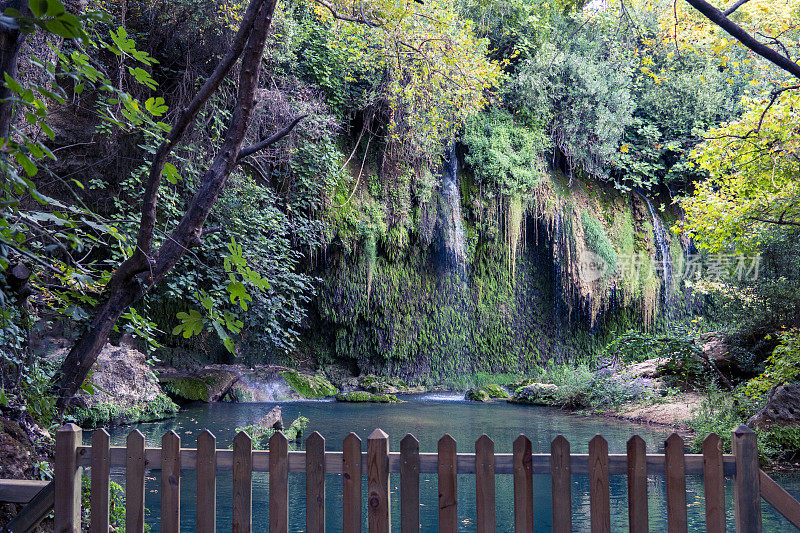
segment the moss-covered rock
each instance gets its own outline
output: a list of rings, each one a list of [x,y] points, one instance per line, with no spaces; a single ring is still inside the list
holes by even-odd
[[[554,405],[557,401],[558,385],[547,383],[533,383],[516,389],[513,395],[508,401],[514,403],[534,405]]]
[[[226,368],[210,366],[189,374],[165,372],[159,375],[159,381],[163,389],[170,397],[179,402],[188,401],[197,401],[210,402],[219,401],[229,392],[232,385],[239,377],[237,373]]]
[[[178,412],[179,408],[166,394],[159,394],[155,399],[126,407],[115,403],[106,402],[87,407],[75,409],[72,414],[78,425],[85,428],[153,421],[172,417]]]
[[[413,386],[399,378],[393,377],[381,377],[373,375],[367,375],[359,377],[359,384],[361,388],[370,392],[378,394],[416,393],[425,391],[425,388],[421,386]]]
[[[384,403],[396,403],[401,401],[393,394],[377,394],[364,391],[355,391],[353,392],[336,394],[336,400],[344,402],[361,402]]]
[[[476,388],[472,388],[467,391],[465,395],[465,399],[471,401],[475,401],[484,402],[489,401],[490,397],[489,393],[485,390]]]
[[[288,370],[280,373],[288,385],[304,398],[322,398],[336,395],[339,391],[323,374],[314,375],[304,374],[294,370]]]
[[[273,427],[267,427],[256,424],[252,424],[241,428],[236,428],[236,432],[244,431],[252,438],[253,449],[264,450],[269,449],[269,439],[273,436],[276,431]],[[300,415],[298,418],[294,420],[290,426],[282,431],[289,441],[299,443],[309,423],[309,419]]]
[[[496,384],[491,383],[483,386],[483,390],[487,392],[490,398],[496,399],[501,398],[509,398],[510,394],[504,389],[500,386]]]

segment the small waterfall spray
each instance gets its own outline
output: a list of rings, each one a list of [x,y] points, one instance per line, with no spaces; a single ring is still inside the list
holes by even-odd
[[[658,215],[651,201],[643,194],[638,194],[647,205],[651,215],[653,224],[654,238],[662,268],[662,276],[664,287],[664,304],[667,311],[669,310],[671,304],[672,282],[672,277],[673,269],[666,229],[661,219]]]
[[[455,142],[450,147],[443,168],[441,179],[441,195],[442,203],[439,214],[442,231],[443,247],[448,264],[462,270],[466,268],[465,234],[463,226],[461,207],[461,200],[457,177],[458,165]]]

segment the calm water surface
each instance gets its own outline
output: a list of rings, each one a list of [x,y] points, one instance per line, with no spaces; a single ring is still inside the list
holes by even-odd
[[[549,453],[551,440],[561,433],[570,441],[572,453],[588,453],[588,441],[599,432],[609,441],[609,453],[624,453],[626,440],[637,433],[647,442],[648,451],[663,451],[663,442],[669,433],[667,429],[568,413],[545,407],[520,406],[504,403],[487,404],[459,401],[445,395],[409,397],[401,404],[356,404],[322,401],[289,402],[281,404],[286,424],[301,414],[310,419],[308,433],[317,430],[326,438],[326,450],[340,451],[345,435],[354,430],[362,439],[366,450],[366,437],[378,426],[389,434],[391,451],[399,450],[399,442],[407,432],[419,438],[421,452],[435,452],[437,441],[445,432],[456,438],[459,452],[474,452],[474,442],[484,432],[494,440],[496,452],[512,452],[512,441],[522,432],[532,441],[534,453]],[[236,428],[257,422],[275,404],[247,403],[199,404],[184,410],[174,419],[134,426],[146,436],[147,446],[158,446],[162,435],[171,428],[181,436],[183,447],[195,447],[197,434],[207,427],[216,435],[218,448],[227,447],[232,443]],[[499,532],[513,531],[513,487],[510,475],[498,475],[496,480],[497,528]],[[422,475],[421,479],[420,512],[422,531],[435,531],[438,519],[436,475]],[[475,531],[475,483],[473,475],[460,475],[458,479],[458,513],[463,531]],[[538,475],[534,477],[536,531],[551,531],[550,476]],[[588,531],[589,517],[588,476],[573,475],[573,526],[576,531]],[[665,487],[663,477],[649,478],[650,531],[666,531]],[[290,474],[290,531],[305,531],[305,488],[303,474]],[[268,522],[268,488],[267,473],[253,475],[253,530],[266,530]],[[626,476],[611,476],[612,531],[627,531]],[[326,477],[326,513],[329,532],[341,532],[341,479],[337,474]],[[217,478],[217,525],[220,532],[231,531],[231,473],[219,472]],[[690,532],[704,530],[704,512],[702,478],[690,477],[687,481]],[[195,520],[195,479],[193,470],[182,474],[181,531],[193,532]],[[146,484],[148,521],[155,533],[159,529],[160,498],[160,473],[148,471]],[[764,531],[797,531],[788,522],[763,503]],[[393,529],[399,531],[399,474],[391,476]],[[792,473],[774,476],[794,497],[800,497],[800,474]],[[113,429],[112,444],[122,446],[131,427]],[[733,494],[729,479],[727,485],[728,528],[732,532]]]

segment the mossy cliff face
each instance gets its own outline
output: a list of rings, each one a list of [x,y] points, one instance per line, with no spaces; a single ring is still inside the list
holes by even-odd
[[[524,372],[548,360],[567,361],[581,358],[603,346],[608,331],[655,322],[661,311],[662,283],[655,269],[658,260],[651,215],[636,193],[622,193],[609,186],[574,179],[572,184],[556,172],[529,198],[502,200],[479,211],[465,208],[466,269],[455,268],[441,253],[441,243],[427,235],[422,220],[411,243],[389,254],[381,248],[330,254],[316,303],[317,321],[306,343],[320,362],[353,361],[362,372],[436,382],[449,376],[483,372]],[[480,203],[470,190],[462,179],[462,201],[465,206]],[[668,244],[675,254],[683,250],[674,236]],[[602,263],[598,269],[587,271],[587,259]],[[498,214],[494,223],[480,217],[495,210]]]

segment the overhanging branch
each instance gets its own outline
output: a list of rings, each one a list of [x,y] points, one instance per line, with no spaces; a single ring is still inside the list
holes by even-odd
[[[265,149],[281,140],[289,134],[296,126],[299,122],[308,116],[307,114],[302,114],[304,115],[297,116],[288,126],[266,139],[240,150],[237,160],[237,165],[243,159],[258,151]]]

